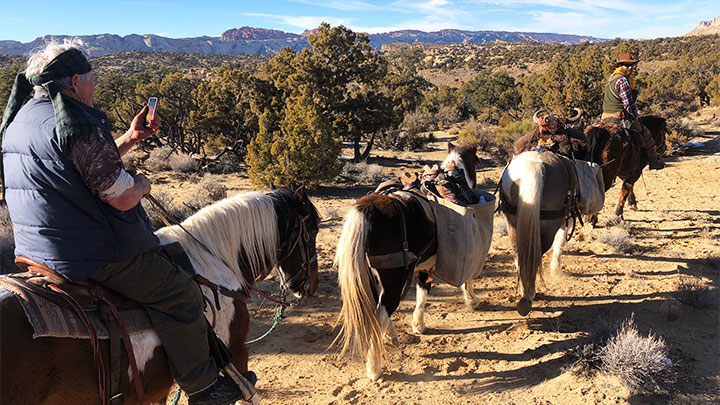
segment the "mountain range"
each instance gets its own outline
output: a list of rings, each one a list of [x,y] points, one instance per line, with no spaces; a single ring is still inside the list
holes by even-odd
[[[123,36],[112,34],[105,34],[78,36],[85,44],[90,57],[99,56],[125,51],[176,52],[210,54],[276,54],[282,47],[287,46],[296,51],[309,46],[307,37],[315,31],[306,31],[301,34],[288,33],[283,31],[250,27],[243,27],[227,30],[219,37],[169,38],[151,34],[140,35],[134,34]],[[377,49],[388,43],[469,43],[477,44],[498,41],[520,42],[525,41],[570,44],[577,44],[583,42],[600,42],[606,39],[585,36],[564,34],[496,31],[468,31],[448,29],[432,32],[409,30],[395,31],[369,35],[371,46]],[[73,37],[68,35],[47,35],[26,43],[10,40],[0,40],[0,54],[9,55],[24,55],[48,42]]]

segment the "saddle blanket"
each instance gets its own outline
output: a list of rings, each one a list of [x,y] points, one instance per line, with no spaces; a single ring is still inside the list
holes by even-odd
[[[0,300],[11,299],[13,295],[17,299],[34,331],[33,338],[48,337],[90,339],[89,332],[80,319],[72,309],[60,306],[24,287],[22,283],[10,277],[4,275],[0,277]],[[127,309],[118,308],[122,322],[130,335],[136,334],[153,329],[145,311],[139,308]],[[97,312],[89,312],[88,317],[100,339],[108,339],[108,331],[102,316]]]
[[[486,201],[476,204],[463,206],[444,199],[432,193],[426,194],[435,215],[438,243],[434,276],[453,286],[458,287],[471,278],[479,273],[484,265],[492,239],[495,197],[491,194],[473,188],[473,192],[479,197],[479,201]]]

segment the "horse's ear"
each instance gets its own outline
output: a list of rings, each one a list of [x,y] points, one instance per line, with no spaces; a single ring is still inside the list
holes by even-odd
[[[452,142],[448,142],[448,153],[453,151],[455,147],[455,146]]]
[[[667,112],[662,112],[659,116],[662,118],[667,120],[668,118],[669,117]]]
[[[480,155],[475,154],[476,164],[476,168],[480,168],[481,167],[482,159],[478,156]]]

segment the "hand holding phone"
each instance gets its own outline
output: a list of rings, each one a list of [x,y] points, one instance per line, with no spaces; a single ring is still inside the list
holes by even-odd
[[[149,128],[150,124],[154,117],[158,101],[157,97],[150,97],[148,100],[147,107],[148,105],[148,111],[146,117],[145,126]]]

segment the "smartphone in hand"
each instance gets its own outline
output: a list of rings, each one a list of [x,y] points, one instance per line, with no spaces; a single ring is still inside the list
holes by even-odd
[[[147,104],[148,106],[148,113],[147,111],[145,126],[149,128],[150,124],[154,117],[158,101],[157,97],[150,97]]]

